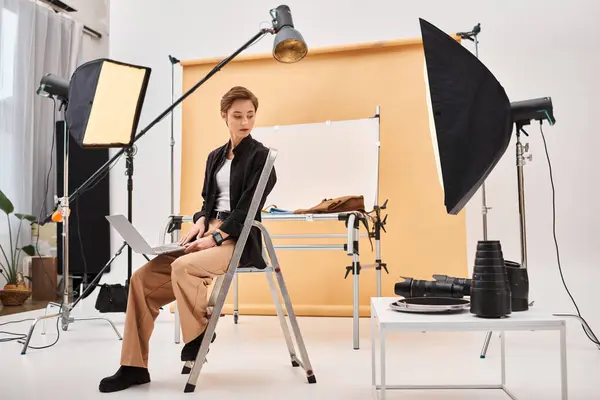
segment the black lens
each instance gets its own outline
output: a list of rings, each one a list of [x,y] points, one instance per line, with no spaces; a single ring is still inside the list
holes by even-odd
[[[490,318],[497,318],[506,316],[511,313],[511,293],[505,263],[502,254],[501,246],[499,241],[478,241],[475,263],[471,285],[471,312],[479,317]]]
[[[465,286],[462,285],[444,282],[420,280],[405,277],[403,282],[396,282],[394,289],[395,294],[406,298],[421,297],[443,297],[462,298],[465,294],[469,295],[470,288],[465,292]]]
[[[511,305],[512,311],[525,311],[529,309],[528,299],[529,285],[527,268],[522,268],[520,264],[510,261],[505,261],[507,276],[510,283],[511,295]]]
[[[500,241],[493,241],[490,240],[486,241],[479,241],[477,245],[477,250],[501,250],[501,246]]]

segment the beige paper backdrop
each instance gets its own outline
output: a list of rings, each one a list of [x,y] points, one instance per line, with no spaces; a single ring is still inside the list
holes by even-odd
[[[207,153],[228,141],[228,131],[220,118],[219,105],[221,96],[233,85],[244,85],[256,94],[260,102],[256,126],[268,126],[366,118],[374,115],[377,106],[381,106],[381,142],[379,195],[380,203],[389,198],[387,232],[382,239],[382,260],[388,264],[389,275],[383,273],[382,290],[384,296],[393,296],[394,285],[401,275],[430,280],[433,273],[467,276],[466,231],[464,215],[450,216],[446,214],[432,149],[425,93],[423,48],[420,38],[331,48],[313,49],[301,62],[287,65],[276,62],[269,54],[238,57],[210,79],[183,103],[181,210],[184,215],[190,215],[201,207],[201,190]],[[351,316],[353,291],[351,275],[344,280],[345,268],[352,260],[342,252],[306,251],[286,251],[277,252],[297,315],[330,316]],[[243,275],[239,276],[240,314],[275,314],[264,274]],[[271,233],[344,233],[343,224],[338,222],[270,222],[264,223]],[[206,75],[221,59],[183,61],[183,91],[187,90]],[[362,270],[360,277],[360,316],[369,316],[369,298],[376,295],[375,270]],[[360,242],[361,264],[372,264],[375,257],[367,238]],[[332,168],[349,161],[332,151]],[[230,292],[224,312],[231,313],[233,296]],[[322,239],[310,243],[341,243],[335,240]]]

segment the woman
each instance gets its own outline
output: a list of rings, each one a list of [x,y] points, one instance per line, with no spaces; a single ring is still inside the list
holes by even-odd
[[[208,322],[207,307],[207,288],[215,277],[225,273],[233,253],[237,238],[240,234],[268,154],[268,149],[250,136],[255,120],[259,101],[254,94],[244,87],[236,86],[229,90],[221,99],[221,115],[229,130],[230,138],[226,144],[214,150],[208,155],[202,193],[203,203],[201,210],[194,215],[194,224],[179,242],[186,247],[184,251],[156,257],[133,274],[130,285],[123,343],[119,370],[112,376],[102,379],[99,388],[101,392],[112,392],[125,389],[131,386],[150,382],[148,367],[149,340],[160,308],[176,300],[180,314],[182,333],[185,344],[181,353],[181,361],[195,360]],[[266,267],[262,254],[262,243],[260,231],[253,227],[240,260],[240,266]],[[255,220],[261,221],[260,212],[277,179],[274,168],[268,180]]]

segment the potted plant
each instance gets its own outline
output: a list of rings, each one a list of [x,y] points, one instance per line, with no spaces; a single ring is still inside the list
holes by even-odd
[[[30,296],[31,292],[24,281],[22,273],[17,270],[20,264],[22,253],[32,256],[36,253],[33,245],[20,246],[19,242],[22,226],[24,220],[28,221],[32,224],[36,220],[34,216],[18,213],[14,213],[14,206],[11,202],[0,189],[0,208],[6,215],[8,224],[9,240],[10,247],[6,250],[0,243],[0,250],[2,254],[0,257],[0,273],[7,281],[4,287],[0,292],[0,300],[5,306],[14,305],[22,305]],[[11,222],[11,216],[16,217],[19,221],[19,226],[14,243]]]

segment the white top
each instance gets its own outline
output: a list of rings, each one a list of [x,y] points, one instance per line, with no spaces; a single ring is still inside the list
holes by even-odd
[[[496,331],[557,329],[566,324],[564,317],[556,317],[551,313],[532,306],[528,311],[512,312],[508,317],[496,319],[478,317],[468,311],[455,314],[422,314],[394,311],[388,306],[393,302],[402,299],[402,297],[391,297],[371,298],[372,313],[378,320],[379,324],[388,329],[407,331],[486,331],[491,330]]]
[[[218,192],[216,206],[216,211],[230,212],[230,182],[231,160],[226,159],[221,169],[217,172],[216,177]]]

